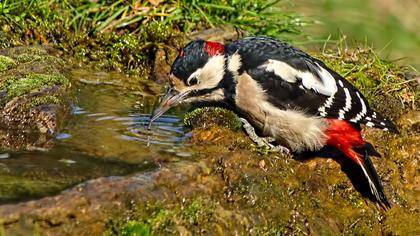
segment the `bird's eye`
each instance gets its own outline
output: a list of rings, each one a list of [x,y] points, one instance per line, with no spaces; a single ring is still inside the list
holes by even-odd
[[[189,86],[196,85],[198,82],[198,80],[196,76],[194,76],[190,78],[187,80],[187,85]]]

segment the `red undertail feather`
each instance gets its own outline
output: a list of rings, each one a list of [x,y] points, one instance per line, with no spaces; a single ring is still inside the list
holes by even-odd
[[[224,45],[217,42],[207,41],[205,45],[204,51],[205,50],[208,54],[210,56],[214,56],[220,54],[224,54]]]
[[[363,161],[359,155],[355,152],[353,148],[362,147],[365,143],[361,135],[360,131],[355,128],[352,124],[346,121],[342,120],[332,119],[328,119],[329,125],[327,132],[327,138],[328,136],[327,144],[335,147],[341,151],[347,156],[349,157],[358,164]]]
[[[332,119],[328,119],[329,126],[326,132],[328,138],[327,140],[327,144],[338,149],[346,156],[353,160],[362,169],[363,173],[367,179],[371,193],[378,203],[385,208],[390,208],[390,204],[384,193],[383,188],[375,169],[369,157],[373,148],[370,144],[365,142],[362,137],[359,129],[358,129],[348,122],[343,120]]]

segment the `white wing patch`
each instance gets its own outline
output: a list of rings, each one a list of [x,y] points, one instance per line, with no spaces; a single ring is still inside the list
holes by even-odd
[[[325,69],[317,64],[315,64],[319,77],[309,71],[301,71],[296,69],[284,62],[276,60],[269,59],[266,63],[261,66],[267,71],[272,72],[284,80],[290,83],[295,83],[299,80],[301,80],[303,86],[307,89],[312,89],[319,93],[327,96],[331,96],[337,92],[337,87],[336,82],[333,76]]]
[[[280,77],[284,80],[291,83],[296,83],[297,79],[297,78],[300,74],[300,71],[299,71],[288,65],[288,64],[281,61],[269,59],[267,63],[263,64],[262,67],[265,67],[266,71],[272,72],[276,75]]]
[[[328,96],[331,96],[337,92],[337,88],[336,81],[334,78],[327,70],[320,66],[316,63],[317,66],[319,70],[318,71],[320,78],[322,82],[315,78],[315,83],[314,83],[312,88],[321,93]]]

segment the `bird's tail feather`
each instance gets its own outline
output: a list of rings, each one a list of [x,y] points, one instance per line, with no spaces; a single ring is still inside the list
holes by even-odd
[[[391,206],[384,192],[382,184],[378,176],[375,168],[369,156],[368,149],[369,148],[363,147],[357,149],[357,154],[355,151],[354,154],[357,155],[357,158],[352,157],[360,167],[362,169],[363,173],[366,178],[368,182],[371,194],[374,199],[379,205],[385,209],[390,208]]]
[[[397,126],[390,120],[384,117],[380,114],[372,110],[369,110],[365,117],[360,121],[369,127],[373,127],[381,129],[395,133],[399,133]]]

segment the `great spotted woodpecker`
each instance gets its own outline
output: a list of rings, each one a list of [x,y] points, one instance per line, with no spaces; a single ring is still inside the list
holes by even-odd
[[[394,124],[370,108],[366,99],[354,86],[328,67],[321,61],[286,43],[268,37],[248,37],[225,45],[219,43],[200,40],[192,41],[182,49],[172,66],[170,76],[170,89],[159,106],[152,115],[151,122],[161,115],[172,106],[182,103],[201,102],[213,102],[225,104],[244,117],[264,136],[274,138],[277,144],[283,145],[296,153],[319,150],[327,146],[334,147],[360,167],[365,177],[374,200],[384,207],[391,207],[369,156],[377,154],[369,143],[362,139],[360,124],[394,132],[398,132]]]

